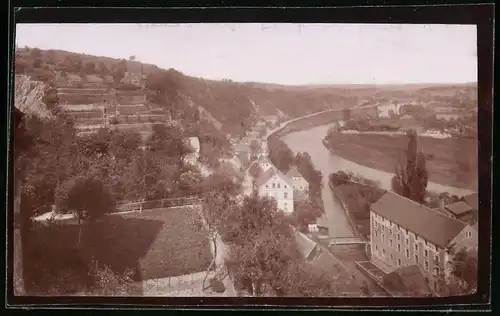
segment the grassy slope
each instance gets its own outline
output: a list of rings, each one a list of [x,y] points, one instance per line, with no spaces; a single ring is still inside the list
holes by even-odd
[[[127,268],[132,268],[135,272],[134,280],[140,280],[181,275],[204,271],[208,266],[212,258],[209,241],[197,214],[193,210],[182,208],[161,209],[118,215],[111,215],[96,223],[84,225],[81,243],[78,246],[78,226],[60,225],[46,227],[33,230],[30,240],[28,257],[32,259],[27,263],[28,273],[27,284],[34,282],[41,285],[41,289],[51,283],[50,279],[42,280],[43,274],[49,275],[71,269],[75,275],[72,281],[75,287],[83,287],[86,271],[92,257],[101,263],[109,266],[114,272],[121,273]]]
[[[420,148],[427,157],[427,164],[430,181],[446,185],[477,190],[478,176],[477,171],[477,142],[472,139],[438,139],[426,137],[420,137],[419,142]],[[389,172],[394,172],[394,168],[398,155],[402,154],[406,145],[406,136],[372,135],[336,134],[329,139],[331,145],[329,147],[339,156],[352,161],[372,168]]]

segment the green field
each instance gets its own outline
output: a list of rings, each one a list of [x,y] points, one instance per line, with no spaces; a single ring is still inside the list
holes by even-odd
[[[445,185],[468,189],[477,190],[478,180],[477,153],[477,140],[466,138],[439,139],[427,137],[419,137],[419,148],[426,155],[429,181]],[[362,165],[387,172],[394,172],[397,157],[403,154],[407,144],[407,140],[405,136],[345,134],[335,133],[327,139],[330,149],[339,156]]]
[[[195,210],[182,208],[159,209],[118,215],[111,215],[98,222],[84,225],[81,242],[78,243],[78,226],[59,225],[36,229],[32,233],[30,247],[30,253],[25,258],[30,260],[30,282],[38,284],[38,288],[44,288],[49,281],[42,278],[41,273],[52,275],[65,270],[71,270],[75,275],[73,282],[84,284],[86,269],[92,257],[102,264],[108,265],[114,272],[121,273],[127,268],[133,269],[135,273],[133,277],[136,281],[155,278],[162,278],[187,274],[203,271],[208,267],[212,258],[212,254],[206,232]]]

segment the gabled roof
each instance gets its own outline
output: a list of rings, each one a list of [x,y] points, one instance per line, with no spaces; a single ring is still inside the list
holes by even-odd
[[[467,195],[466,195],[462,198],[466,204],[467,203],[472,209],[477,210],[478,210],[478,193],[472,193]]]
[[[407,295],[414,295],[418,293],[425,295],[432,293],[419,266],[417,265],[407,266],[401,267],[384,277],[384,283],[390,290],[396,294]]]
[[[261,163],[265,163],[272,164],[272,163],[269,158],[268,156],[260,156],[258,160],[255,162]]]
[[[295,166],[292,166],[286,175],[291,178],[296,177],[300,177],[305,178],[302,175]]]
[[[199,151],[200,149],[200,142],[198,137],[189,137],[189,143],[191,147],[194,147],[192,148],[196,151]]]
[[[393,222],[444,249],[464,228],[466,224],[460,221],[447,216],[442,213],[424,206],[404,197],[391,192],[387,191],[378,201],[371,205],[371,210],[383,217]]]
[[[457,216],[459,216],[468,212],[472,211],[472,207],[470,206],[466,203],[462,201],[459,201],[454,203],[446,205],[445,208],[454,215]]]
[[[293,186],[287,176],[286,176],[274,167],[272,167],[260,175],[256,182],[257,186],[259,187],[263,185],[270,179],[275,176],[277,176],[287,183],[290,187],[291,189]]]
[[[235,155],[239,160],[242,165],[246,165],[249,161],[249,159],[248,155],[244,152],[236,152]]]
[[[315,248],[317,246],[315,242],[302,233],[298,231],[296,231],[295,236],[299,250],[306,260],[307,260]]]

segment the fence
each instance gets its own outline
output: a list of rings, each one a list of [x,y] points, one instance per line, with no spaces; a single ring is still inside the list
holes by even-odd
[[[193,196],[189,196],[174,198],[156,200],[142,201],[123,203],[119,203],[116,208],[116,213],[128,212],[132,211],[141,210],[145,210],[159,208],[165,208],[190,205],[201,203],[202,197],[194,194]]]

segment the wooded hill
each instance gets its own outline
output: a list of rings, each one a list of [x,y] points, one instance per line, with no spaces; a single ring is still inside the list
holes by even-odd
[[[289,86],[261,83],[240,83],[229,80],[216,81],[187,76],[174,69],[163,70],[157,66],[134,61],[147,77],[146,94],[149,101],[171,111],[174,119],[199,116],[200,111],[211,117],[213,123],[226,134],[241,135],[259,116],[275,114],[288,118],[297,117],[331,108],[353,107],[367,101],[397,98],[423,99],[434,98],[452,102],[458,97],[473,102],[476,96],[476,84],[439,85],[435,84],[403,85],[321,85]],[[85,75],[113,76],[116,82],[123,78],[128,60],[74,53],[57,50],[42,50],[26,47],[16,50],[15,72],[30,75],[34,80],[49,81],[54,79],[55,71]]]

